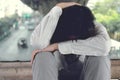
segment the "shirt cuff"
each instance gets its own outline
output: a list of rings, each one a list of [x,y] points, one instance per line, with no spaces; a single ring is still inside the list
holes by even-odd
[[[72,53],[72,49],[71,45],[72,41],[66,41],[68,42],[64,42],[58,43],[58,50],[59,50],[61,54],[68,54]]]

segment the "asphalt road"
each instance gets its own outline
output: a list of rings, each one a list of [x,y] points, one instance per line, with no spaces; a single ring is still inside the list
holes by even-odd
[[[19,29],[17,30],[12,30],[11,34],[6,38],[4,40],[0,41],[0,61],[29,61],[31,57],[31,49],[29,44],[29,40],[31,33],[32,32],[26,29]],[[27,42],[28,48],[19,48],[17,44],[19,39],[21,38],[26,38]]]

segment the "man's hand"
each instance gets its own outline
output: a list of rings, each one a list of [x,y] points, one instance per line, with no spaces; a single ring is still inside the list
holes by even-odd
[[[32,54],[31,64],[32,64],[35,57],[41,50],[37,49],[33,51]]]
[[[52,51],[50,52],[54,51],[58,49],[58,45],[59,44],[55,43],[53,44],[52,44],[41,50],[43,52],[47,52]]]
[[[58,49],[58,45],[59,44],[56,43],[52,44],[41,50],[37,49],[32,52],[32,56],[31,63],[32,64],[35,57],[38,53],[43,52],[49,52],[50,50],[50,52],[54,51]]]
[[[79,3],[73,2],[62,2],[55,5],[58,6],[62,8],[64,8],[75,5],[81,5]]]

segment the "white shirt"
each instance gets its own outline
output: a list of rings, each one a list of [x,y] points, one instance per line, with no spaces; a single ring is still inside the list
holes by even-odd
[[[58,43],[58,49],[61,53],[62,54],[72,54],[70,53],[75,54],[83,55],[100,56],[104,56],[108,55],[108,54],[110,50],[110,39],[108,34],[105,28],[102,24],[98,23],[95,22],[96,27],[98,30],[98,32],[99,34],[93,37],[91,37],[85,40],[80,40],[80,38],[77,42],[75,41],[69,41]],[[42,49],[48,46],[50,42],[50,40],[55,30],[60,16],[61,16],[62,12],[62,8],[61,8],[57,6],[56,6],[52,8],[49,13],[45,16],[37,27],[36,27],[31,36],[30,42],[33,47],[35,48]]]

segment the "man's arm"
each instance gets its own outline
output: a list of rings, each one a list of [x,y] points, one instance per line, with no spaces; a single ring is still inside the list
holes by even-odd
[[[62,9],[60,7],[56,6],[52,8],[48,14],[44,17],[40,23],[35,29],[32,34],[30,40],[31,45],[36,47],[36,46],[40,48],[38,49],[42,48],[42,47],[47,45],[49,41],[49,40],[52,35],[54,31],[55,27],[57,24],[59,17],[62,13]]]
[[[32,63],[36,54],[42,50],[39,49],[43,49],[45,46],[46,48],[49,43],[50,39],[52,35],[55,30],[57,23],[57,22],[59,18],[62,13],[62,9],[73,5],[80,5],[80,4],[73,2],[64,2],[66,3],[62,2],[64,3],[59,3],[53,8],[52,9],[43,19],[40,24],[36,27],[32,34],[30,41],[31,45],[33,46],[35,50],[33,50],[32,55],[31,63]],[[54,45],[57,46],[56,45],[55,43],[52,47],[53,50],[54,48],[53,49]],[[57,48],[58,47],[55,47],[56,50]],[[48,51],[50,51],[49,49]],[[51,47],[50,48],[51,50]]]
[[[99,56],[104,56],[108,55],[108,54],[110,50],[110,39],[105,27],[102,25],[98,23],[95,23],[96,27],[98,30],[98,34],[96,36],[88,38],[89,39],[83,40],[77,40],[77,42],[75,41],[70,41],[58,43],[58,50],[63,54],[71,54],[69,53],[84,55]]]
[[[30,41],[31,45],[33,46],[37,46],[37,48],[41,49],[47,47],[48,44],[49,46],[49,42],[56,28],[57,24],[58,21],[60,16],[61,16],[62,12],[62,9],[73,5],[80,5],[80,4],[73,2],[62,2],[64,3],[60,3],[56,4],[56,6],[52,8],[48,14],[44,17],[40,23],[35,29],[32,34]]]

